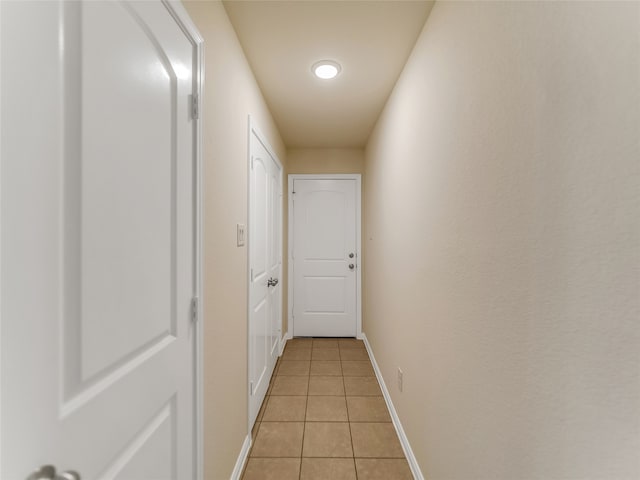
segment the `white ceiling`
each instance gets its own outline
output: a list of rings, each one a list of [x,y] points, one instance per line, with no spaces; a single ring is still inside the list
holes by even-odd
[[[433,1],[373,0],[291,0],[287,1],[259,0],[225,0],[224,5],[286,145],[290,147],[360,147],[365,145],[371,131],[398,77],[433,6]],[[342,67],[341,73],[334,80],[320,80],[312,74],[311,67],[315,62],[326,59],[336,60]]]

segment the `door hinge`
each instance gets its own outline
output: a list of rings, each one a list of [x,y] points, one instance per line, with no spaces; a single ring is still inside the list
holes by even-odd
[[[255,157],[251,156],[251,168],[253,171],[254,167],[254,158]]]
[[[193,94],[192,97],[192,118],[195,119],[199,119],[199,95],[197,94]]]
[[[250,281],[253,282],[253,268],[251,268],[250,271]]]
[[[191,305],[191,319],[193,323],[197,322],[199,318],[198,305],[198,300],[199,300],[197,296],[196,296],[192,298]]]
[[[253,382],[250,382],[250,395],[253,396],[254,392],[254,386]]]

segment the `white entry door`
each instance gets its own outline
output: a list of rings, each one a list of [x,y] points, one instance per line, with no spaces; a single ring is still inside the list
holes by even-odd
[[[264,139],[255,126],[250,126],[250,218],[249,233],[250,255],[249,332],[249,412],[250,426],[253,426],[268,387],[279,352],[282,324],[282,315],[281,311],[282,299],[281,274],[282,264],[282,170],[279,163]]]
[[[184,22],[189,21],[181,7],[156,2],[0,2],[2,63],[1,266],[1,479],[22,480],[47,463],[61,471],[76,470],[84,480],[195,479],[195,356],[196,327],[192,321],[192,302],[197,288],[196,245],[196,122],[192,117],[192,97],[196,92],[197,40],[187,36]]]
[[[359,259],[358,245],[359,217],[357,213],[358,197],[357,179],[308,179],[294,178],[292,183],[290,220],[292,227],[291,259],[293,267],[293,336],[348,337],[357,337],[357,295]]]

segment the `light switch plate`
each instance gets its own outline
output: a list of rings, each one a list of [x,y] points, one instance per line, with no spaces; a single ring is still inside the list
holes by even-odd
[[[245,225],[243,224],[237,224],[237,246],[240,247],[245,245],[246,232]]]

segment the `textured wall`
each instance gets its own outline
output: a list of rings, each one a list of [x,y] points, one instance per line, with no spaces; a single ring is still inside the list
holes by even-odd
[[[437,2],[368,144],[366,159],[366,266],[365,329],[423,473],[429,480],[461,479],[639,479],[640,470],[640,4],[604,2]],[[396,390],[396,367],[404,369],[404,393]]]
[[[286,151],[223,7],[219,1],[195,2],[186,1],[185,6],[205,40],[204,131],[203,171],[204,200],[204,359],[204,441],[205,479],[210,480],[228,479],[231,474],[247,433],[247,249],[236,247],[236,223],[247,223],[248,174],[247,169],[248,115],[251,115],[286,167]]]

